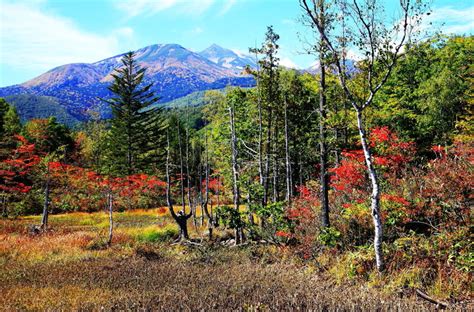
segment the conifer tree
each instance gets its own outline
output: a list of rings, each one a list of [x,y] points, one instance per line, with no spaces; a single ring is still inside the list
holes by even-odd
[[[6,111],[4,116],[3,117],[3,130],[5,135],[10,136],[14,134],[18,134],[21,130],[21,126],[20,119],[16,110],[13,106],[9,105],[8,109]]]
[[[21,125],[20,120],[15,108],[7,103],[3,98],[0,98],[0,159],[3,159],[9,155],[11,150],[17,145],[16,139],[14,137],[15,134],[19,134],[21,130]]]
[[[161,109],[154,105],[159,99],[151,89],[152,83],[145,83],[145,68],[139,68],[133,52],[129,52],[122,57],[122,67],[112,74],[114,80],[108,89],[115,95],[105,101],[111,105],[113,116],[111,124],[109,147],[109,168],[112,173],[121,174],[131,174],[151,168],[151,165],[156,163],[158,157],[162,156],[163,129]]]

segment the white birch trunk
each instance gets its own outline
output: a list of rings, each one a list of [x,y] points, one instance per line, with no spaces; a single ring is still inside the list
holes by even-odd
[[[374,225],[374,249],[375,253],[377,270],[381,272],[384,268],[384,264],[382,248],[383,232],[383,227],[380,212],[380,189],[377,174],[372,161],[371,151],[368,144],[365,130],[363,122],[362,110],[357,110],[357,115],[358,129],[364,154],[364,156],[372,188],[371,199],[371,212]]]

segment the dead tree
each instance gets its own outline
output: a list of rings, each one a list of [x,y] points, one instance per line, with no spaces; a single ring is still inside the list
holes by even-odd
[[[240,196],[239,177],[238,160],[237,139],[235,127],[234,110],[233,106],[230,106],[229,109],[230,122],[231,132],[231,157],[232,169],[233,191],[233,197],[234,209],[239,213],[240,203]],[[241,227],[236,227],[235,232],[235,241],[236,245],[241,243],[243,236],[243,232]]]
[[[111,247],[113,236],[113,230],[114,226],[113,219],[113,198],[112,191],[109,189],[107,192],[107,201],[109,217],[109,233],[108,237],[107,246]]]
[[[41,226],[40,226],[43,231],[47,230],[49,213],[49,204],[50,200],[49,199],[50,189],[50,185],[51,181],[50,177],[49,160],[46,165],[47,166],[45,186],[44,193],[45,199],[44,197],[43,211],[42,215]]]
[[[172,217],[179,226],[180,232],[178,240],[188,240],[189,236],[187,226],[187,220],[192,216],[192,212],[186,215],[184,208],[177,213],[175,213],[172,202],[171,195],[171,191],[170,168],[170,146],[169,133],[167,130],[167,147],[166,170],[166,197],[168,208]],[[183,201],[184,199],[184,189],[181,193]],[[182,166],[181,171],[182,173]]]
[[[178,145],[179,156],[180,166],[180,185],[182,210],[185,211],[186,205],[185,199],[184,182],[184,168],[183,161],[182,144],[180,127],[179,117],[177,120],[177,125]]]
[[[293,188],[292,183],[292,174],[290,154],[289,145],[289,136],[288,113],[288,105],[286,97],[285,96],[284,107],[284,118],[285,152],[285,158],[286,180],[286,192],[285,199],[287,202],[291,202]]]
[[[186,176],[186,184],[187,202],[189,210],[193,217],[193,223],[195,228],[197,228],[197,219],[194,202],[191,197],[191,184],[190,180],[189,161],[189,131],[188,127],[186,127],[185,134],[185,143],[186,145],[185,150],[186,156],[185,154]],[[182,211],[185,211],[184,207]],[[185,180],[182,177],[183,181]]]
[[[273,164],[272,163],[273,169],[273,194],[272,201],[275,202],[279,201],[279,191],[278,187],[279,183],[279,176],[278,155],[278,127],[275,121],[275,126],[273,132],[273,136],[274,138],[272,146]]]
[[[260,69],[260,61],[258,58],[258,54],[263,52],[263,49],[259,49],[255,47],[249,49],[250,52],[255,54],[255,62],[257,66],[256,72],[253,72],[256,80],[257,101],[258,113],[258,151],[257,156],[258,166],[259,182],[262,188],[264,184],[263,167],[263,160],[262,156],[263,152],[263,130],[262,101],[260,79],[261,74]]]
[[[367,57],[363,60],[365,80],[367,88],[365,97],[357,96],[348,82],[349,73],[344,63],[345,45],[342,50],[338,44],[348,39],[340,36],[335,39],[326,28],[321,13],[321,5],[328,2],[324,0],[300,0],[300,6],[311,21],[312,26],[318,33],[322,42],[332,58],[340,84],[346,97],[351,104],[356,113],[357,119],[357,125],[366,165],[372,188],[371,197],[371,212],[375,230],[374,239],[374,246],[376,261],[376,266],[379,271],[383,271],[384,263],[382,250],[383,228],[380,212],[380,187],[378,177],[373,162],[371,149],[368,142],[363,111],[373,103],[375,96],[387,81],[400,55],[401,50],[412,30],[414,25],[418,25],[426,5],[422,1],[406,0],[400,0],[400,5],[402,12],[401,22],[397,21],[393,28],[388,28],[379,13],[379,5],[377,0],[363,0],[364,6],[360,5],[358,0],[348,1],[339,1],[343,4],[337,9],[342,14],[342,18],[351,18],[353,31],[352,36],[353,46]]]
[[[209,164],[208,141],[207,132],[205,132],[205,167],[204,165],[205,173],[205,193],[204,200],[201,201],[201,210],[203,215],[205,214],[208,220],[208,226],[209,240],[212,241],[213,229],[215,227],[217,227],[217,218],[214,217],[212,210],[212,205],[210,211],[208,207],[209,201],[209,175],[210,173]]]

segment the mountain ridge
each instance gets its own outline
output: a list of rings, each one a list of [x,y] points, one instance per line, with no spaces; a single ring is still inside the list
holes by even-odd
[[[243,75],[239,68],[224,67],[195,52],[189,50],[178,44],[154,44],[134,51],[137,62],[139,66],[146,68],[145,83],[153,83],[153,89],[160,98],[163,104],[172,100],[185,96],[194,92],[215,89],[221,89],[227,86],[235,86],[250,87],[254,85],[254,80],[251,76]],[[16,95],[44,96],[54,98],[55,102],[72,116],[71,120],[88,120],[88,110],[98,110],[102,118],[110,117],[110,108],[99,99],[110,97],[110,92],[107,88],[113,78],[111,74],[120,66],[123,53],[91,63],[74,63],[58,66],[21,84],[0,88],[0,96],[4,97]],[[18,100],[13,105],[24,107],[25,103]],[[35,103],[29,98],[28,103]],[[27,97],[18,97],[15,99],[22,99]],[[239,65],[244,61],[240,60]]]
[[[19,109],[23,121],[27,118],[48,116],[56,112],[60,112],[61,120],[71,125],[89,119],[91,110],[98,112],[101,118],[111,118],[110,106],[100,99],[112,96],[108,88],[113,78],[111,74],[122,65],[121,60],[126,53],[122,53],[91,63],[74,63],[61,65],[53,68],[40,75],[20,84],[0,88],[0,97],[6,97],[15,106]],[[153,83],[152,89],[160,99],[159,104],[163,105],[174,100],[185,97],[191,94],[214,89],[223,89],[229,86],[251,87],[255,86],[254,78],[243,72],[246,66],[257,68],[256,60],[250,55],[224,48],[214,43],[202,51],[195,52],[175,43],[161,44],[157,43],[135,50],[135,58],[139,66],[146,68],[145,83]],[[315,74],[319,73],[317,65],[300,71]],[[51,104],[51,112],[47,111],[47,104]],[[39,105],[39,107],[28,107],[28,105]]]

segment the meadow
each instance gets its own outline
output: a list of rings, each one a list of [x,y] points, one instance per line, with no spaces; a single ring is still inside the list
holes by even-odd
[[[205,235],[205,227],[195,226],[190,219],[190,232],[194,244],[173,243],[179,232],[165,208],[114,213],[115,228],[112,246],[108,248],[105,244],[108,228],[108,217],[105,212],[87,213],[75,213],[51,215],[48,232],[34,235],[29,232],[31,225],[40,223],[40,216],[30,216],[0,221],[0,305],[2,311],[23,310],[43,311],[74,310],[88,311],[109,310],[228,310],[262,311],[275,310],[344,310],[363,309],[374,310],[430,310],[436,306],[417,297],[409,288],[393,292],[394,282],[380,277],[370,283],[340,278],[332,273],[337,262],[328,255],[309,261],[299,258],[288,246],[252,243],[229,247],[222,244],[232,233],[219,229],[213,242],[198,238]],[[466,300],[450,307],[459,310],[473,308]],[[339,275],[345,271],[338,267]]]

